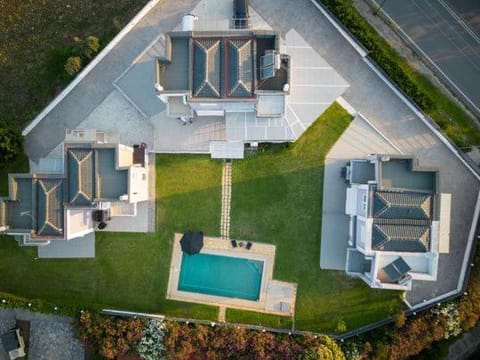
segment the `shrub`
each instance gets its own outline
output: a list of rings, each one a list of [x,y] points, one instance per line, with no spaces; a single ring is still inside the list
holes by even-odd
[[[0,165],[3,165],[12,160],[22,151],[23,139],[20,129],[5,122],[0,122]]]
[[[439,308],[432,308],[431,311],[433,314],[437,315],[437,319],[434,321],[442,322],[444,329],[444,339],[448,339],[452,337],[458,336],[462,331],[461,323],[458,309],[457,308],[457,304],[453,302],[443,303]]]
[[[245,359],[317,359],[321,356],[328,356],[321,359],[344,360],[343,352],[335,341],[327,337],[297,336],[249,330],[228,326],[217,326],[213,327],[200,325],[189,325],[172,322],[168,322],[165,337],[165,350],[169,357],[176,359],[183,359],[206,358],[210,360],[234,358]]]
[[[108,359],[114,359],[119,356],[124,355],[137,345],[143,335],[144,322],[142,320],[129,318],[121,318],[102,315],[87,311],[82,313],[75,325],[76,333],[77,337],[83,344],[92,346],[98,354]]]
[[[347,331],[347,327],[345,321],[341,318],[339,318],[337,324],[336,328],[336,332],[341,333],[345,332]]]
[[[0,307],[7,308],[13,308],[24,309],[28,310],[42,313],[59,314],[70,316],[75,316],[81,311],[81,307],[77,305],[54,304],[43,300],[35,299],[29,299],[22,297],[13,295],[6,293],[0,292]]]
[[[159,360],[164,358],[163,356],[165,351],[164,338],[166,330],[166,326],[163,322],[156,320],[149,320],[145,326],[143,336],[140,341],[136,347],[137,352],[141,355],[143,359],[148,360]]]
[[[81,70],[82,66],[82,61],[80,57],[78,56],[72,56],[67,59],[67,60],[64,66],[64,68],[68,75],[73,76]]]
[[[97,54],[100,48],[100,42],[98,38],[94,36],[88,36],[86,40],[86,56],[90,58],[93,57],[94,54]]]
[[[402,311],[400,312],[394,316],[395,327],[400,328],[404,326],[407,318],[405,312]]]

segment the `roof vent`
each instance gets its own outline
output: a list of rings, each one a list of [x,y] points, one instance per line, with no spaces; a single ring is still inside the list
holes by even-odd
[[[198,20],[198,17],[194,14],[190,14],[192,13],[185,15],[182,20],[182,31],[193,31],[194,29],[194,21]]]

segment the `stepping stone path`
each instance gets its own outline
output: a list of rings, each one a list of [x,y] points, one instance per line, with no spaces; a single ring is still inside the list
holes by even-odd
[[[226,161],[223,166],[222,177],[222,199],[220,233],[222,238],[226,240],[230,240],[230,219],[231,197],[232,171],[232,165],[231,161]]]
[[[219,308],[218,321],[221,322],[225,322],[226,320],[226,307],[224,306],[220,306]]]

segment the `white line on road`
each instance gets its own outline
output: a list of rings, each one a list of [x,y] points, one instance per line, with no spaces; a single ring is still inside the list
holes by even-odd
[[[411,37],[393,20],[394,19],[382,9],[380,10],[383,14],[396,28],[415,48],[418,52],[422,54],[439,73],[449,82],[451,86],[455,88],[456,91],[461,94],[468,103],[480,114],[480,109],[461,89],[457,86],[453,80],[449,78],[445,72],[429,57]]]
[[[437,0],[453,18],[466,30],[476,42],[480,44],[480,38],[476,34],[460,16],[448,5],[442,0]]]

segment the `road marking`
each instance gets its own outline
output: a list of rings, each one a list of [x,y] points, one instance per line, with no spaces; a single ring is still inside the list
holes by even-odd
[[[447,4],[442,0],[437,0],[453,18],[464,28],[466,32],[470,34],[473,39],[478,43],[480,44],[480,37],[476,35],[476,34],[460,16]]]
[[[382,9],[381,10],[383,14],[397,29],[415,48],[418,52],[422,54],[439,73],[443,76],[458,93],[462,95],[467,102],[480,114],[480,109],[461,89],[457,86],[453,80],[449,78],[445,72],[429,57],[411,37],[399,26],[387,12]]]

